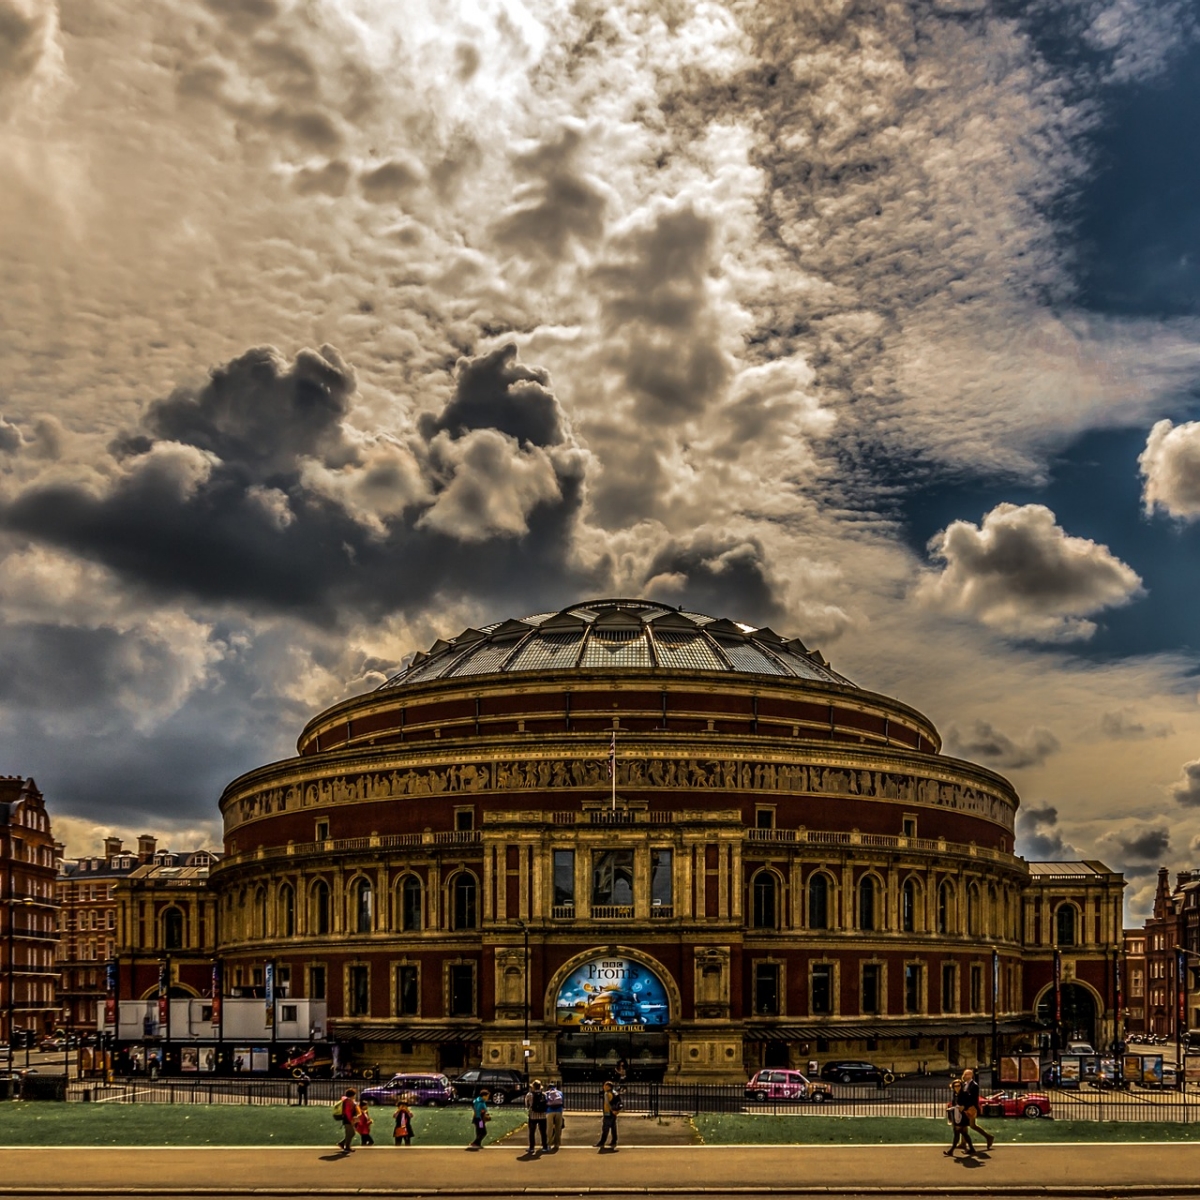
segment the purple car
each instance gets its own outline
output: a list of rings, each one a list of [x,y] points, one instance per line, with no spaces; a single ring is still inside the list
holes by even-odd
[[[361,1090],[361,1100],[369,1104],[393,1104],[402,1096],[407,1097],[410,1104],[425,1106],[431,1105],[442,1106],[452,1103],[455,1098],[455,1091],[448,1077],[442,1074],[405,1074],[395,1074],[389,1081]]]

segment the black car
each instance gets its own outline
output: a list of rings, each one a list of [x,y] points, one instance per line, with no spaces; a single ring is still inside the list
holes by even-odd
[[[527,1089],[523,1076],[517,1070],[492,1068],[477,1068],[466,1071],[453,1081],[455,1094],[459,1100],[473,1100],[484,1088],[490,1092],[490,1103],[501,1105],[523,1096]]]
[[[839,1060],[828,1062],[821,1067],[820,1074],[821,1079],[838,1081],[844,1084],[861,1083],[890,1083],[892,1079],[891,1072],[883,1071],[872,1063],[856,1060]]]

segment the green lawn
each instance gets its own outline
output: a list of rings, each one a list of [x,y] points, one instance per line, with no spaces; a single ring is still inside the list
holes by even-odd
[[[865,1144],[942,1143],[949,1147],[950,1129],[944,1121],[928,1118],[846,1117],[830,1116],[810,1117],[698,1114],[693,1121],[705,1144]],[[1093,1141],[1098,1142],[1176,1141],[1200,1140],[1200,1126],[1159,1123],[1064,1121],[1059,1120],[997,1119],[985,1123],[985,1127],[996,1136],[997,1144],[1019,1142]]]
[[[341,1135],[341,1127],[331,1119],[331,1105],[319,1104],[306,1107],[231,1105],[98,1104],[39,1102],[0,1103],[0,1146],[41,1145],[109,1146],[202,1145],[256,1145],[333,1146]],[[469,1107],[463,1106],[450,1109],[414,1109],[414,1145],[466,1145],[472,1138]],[[494,1109],[488,1139],[504,1135],[524,1122],[523,1110]],[[392,1143],[391,1108],[373,1109],[375,1140],[381,1145]]]

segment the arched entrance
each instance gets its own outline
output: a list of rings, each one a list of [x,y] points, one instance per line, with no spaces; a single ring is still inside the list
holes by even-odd
[[[601,952],[593,951],[577,956],[556,973],[547,994],[547,1012],[552,1012],[557,1031],[557,1061],[564,1080],[598,1080],[603,1079],[662,1080],[669,1062],[668,1029],[672,1011],[678,1012],[678,989],[665,968],[642,955],[618,949]]]
[[[1068,982],[1061,985],[1062,1008],[1061,1036],[1063,1045],[1072,1040],[1086,1041],[1096,1048],[1098,1007],[1092,990],[1078,983]],[[1051,986],[1043,994],[1038,1003],[1036,1013],[1038,1020],[1051,1027],[1055,1024],[1055,991]]]

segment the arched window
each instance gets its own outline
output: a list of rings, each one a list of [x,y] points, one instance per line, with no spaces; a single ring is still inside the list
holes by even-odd
[[[917,925],[917,894],[915,882],[911,879],[906,879],[903,885],[901,895],[901,926],[903,932],[915,932]]]
[[[184,917],[182,912],[179,908],[172,906],[164,911],[163,920],[164,948],[168,950],[178,950],[184,947]]]
[[[952,890],[948,882],[944,882],[939,886],[938,900],[937,930],[939,934],[948,934],[952,932],[954,923],[953,914],[953,895]]]
[[[373,894],[370,882],[364,878],[360,878],[355,884],[352,892],[354,911],[354,930],[359,933],[371,933],[373,926]]]
[[[295,894],[292,885],[285,883],[280,890],[279,897],[279,918],[278,931],[281,936],[288,938],[294,937],[296,932],[295,909]]]
[[[770,870],[761,870],[754,877],[752,883],[752,924],[754,928],[771,929],[777,928],[777,884],[775,875]]]
[[[476,927],[477,921],[476,892],[477,893],[475,876],[466,871],[461,871],[453,880],[453,929],[472,929]]]
[[[312,890],[312,918],[311,927],[316,934],[322,935],[330,933],[330,894],[328,885],[322,880],[318,880]]]
[[[259,888],[255,893],[253,913],[253,937],[263,939],[266,935],[267,913],[267,901],[265,889]]]
[[[877,891],[875,878],[869,874],[863,876],[860,881],[858,890],[859,908],[859,926],[861,930],[872,931],[876,929],[876,897]]]
[[[808,888],[808,924],[811,929],[825,930],[829,928],[829,879],[823,872],[817,871],[810,876]]]
[[[1075,906],[1064,901],[1056,911],[1056,945],[1061,946],[1075,946],[1077,941],[1077,916]]]
[[[978,886],[972,882],[967,890],[967,931],[970,936],[980,936],[980,896]]]
[[[401,926],[404,931],[420,931],[423,927],[423,894],[421,882],[417,876],[410,874],[405,876],[401,885]]]

